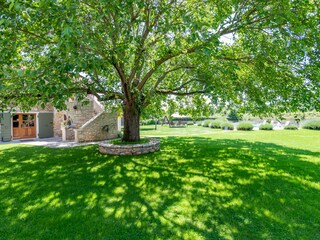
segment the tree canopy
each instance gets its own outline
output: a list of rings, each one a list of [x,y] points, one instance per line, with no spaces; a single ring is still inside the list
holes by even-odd
[[[124,139],[136,141],[139,137],[139,115],[148,106],[158,109],[166,99],[181,102],[184,96],[186,100],[184,105],[196,109],[204,105],[207,100],[216,105],[230,105],[257,112],[273,111],[278,112],[292,110],[319,109],[320,63],[319,59],[320,29],[319,3],[313,0],[273,0],[267,1],[245,0],[219,0],[215,1],[181,0],[60,0],[48,1],[9,0],[0,2],[0,52],[0,108],[4,110],[8,106],[17,106],[26,107],[37,104],[51,103],[61,109],[69,97],[75,95],[81,100],[88,94],[94,94],[101,100],[121,104],[125,115],[125,128]]]

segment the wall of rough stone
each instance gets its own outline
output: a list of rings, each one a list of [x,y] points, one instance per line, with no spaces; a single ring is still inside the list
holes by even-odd
[[[43,108],[39,106],[35,106],[33,107],[28,111],[25,113],[39,112],[43,113],[44,112],[52,112],[54,111],[54,107],[48,104]],[[20,109],[21,108],[16,107],[12,113],[23,113],[25,112]]]
[[[99,144],[99,149],[100,153],[104,154],[113,155],[138,155],[159,151],[160,149],[160,140],[154,139],[149,139],[151,140],[147,143],[141,144],[128,144],[120,145],[112,144],[112,142],[111,141],[102,143]]]
[[[62,141],[71,141],[75,140],[75,132],[73,128],[70,128],[64,127],[61,129],[62,133]]]
[[[117,125],[117,113],[112,113],[102,112],[95,116],[95,117],[78,129],[75,129],[75,142],[79,142],[100,141],[110,139],[117,138],[118,134]]]
[[[71,116],[70,117],[75,128],[79,128],[91,119],[97,114],[94,109],[93,103],[91,100],[88,104],[84,105],[81,104],[76,101],[69,101],[67,104],[68,110],[66,113],[67,117]]]
[[[54,133],[54,137],[62,137],[62,129],[61,131],[62,124],[64,121],[64,115],[67,113],[64,111],[57,111],[55,108],[54,113],[53,125]]]
[[[104,111],[104,107],[98,102],[94,96],[88,96],[89,103],[84,105],[72,100],[68,101],[66,111],[60,111],[54,110],[54,137],[62,137],[66,140],[74,140],[78,142],[96,141],[109,139],[117,137],[118,133],[117,124],[117,114],[109,114]],[[64,122],[65,124],[67,118],[70,118],[72,122],[72,128],[64,128]],[[101,129],[108,124],[108,131]],[[64,129],[64,131],[60,130]]]
[[[88,97],[88,99],[93,102],[93,107],[96,114],[103,112],[105,110],[104,106],[100,103],[94,95],[88,95],[87,99]]]
[[[67,104],[67,110],[65,111],[60,111],[54,110],[54,124],[53,122],[54,130],[54,136],[57,137],[62,137],[62,132],[61,128],[65,121],[65,117],[67,120],[69,116],[71,120],[73,128],[79,128],[87,122],[97,114],[100,109],[94,106],[94,103],[91,99],[90,101],[87,105],[82,105],[82,103],[78,103],[77,101],[69,101]],[[72,140],[69,136],[67,140]]]

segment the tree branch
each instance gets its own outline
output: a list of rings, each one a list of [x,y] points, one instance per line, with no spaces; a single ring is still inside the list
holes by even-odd
[[[33,36],[42,40],[48,43],[52,44],[56,44],[56,42],[52,41],[49,40],[44,37],[30,31],[25,29],[20,28],[16,28],[16,30],[20,31]]]
[[[137,87],[140,92],[146,82],[152,75],[161,65],[167,61],[180,55],[187,54],[195,52],[198,47],[199,49],[199,46],[193,46],[188,49],[180,51],[180,52],[173,54],[168,54],[168,55],[161,58],[155,62],[155,67],[149,70],[141,81],[138,85]]]
[[[207,92],[202,90],[197,91],[185,92],[180,92],[168,91],[156,90],[157,93],[167,95],[185,96],[196,94],[203,94]]]
[[[154,89],[156,89],[160,83],[164,80],[169,73],[182,69],[191,69],[195,67],[189,66],[179,66],[179,67],[171,69],[163,73],[158,79],[155,85],[154,84]]]

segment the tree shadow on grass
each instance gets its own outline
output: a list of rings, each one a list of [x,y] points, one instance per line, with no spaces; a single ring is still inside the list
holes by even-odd
[[[320,196],[320,153],[285,147],[273,144],[229,139],[216,140],[196,137],[186,138],[169,137],[161,139],[161,151],[143,156],[131,156],[121,157],[100,155],[95,146],[67,149],[52,149],[41,147],[20,146],[8,148],[0,153],[0,236],[6,239],[239,239],[320,239],[320,212],[319,208]]]

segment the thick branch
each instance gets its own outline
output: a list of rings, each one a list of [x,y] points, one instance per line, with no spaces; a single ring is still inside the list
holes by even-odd
[[[186,54],[192,53],[196,51],[197,48],[199,48],[199,46],[194,46],[188,49],[184,50],[183,50],[177,53],[173,54],[169,54],[166,56],[160,59],[155,62],[155,67],[149,70],[141,81],[138,85],[138,90],[141,91],[141,90],[147,81],[158,68],[164,63],[169,60],[181,55]]]
[[[245,56],[245,57],[234,58],[230,57],[224,57],[218,60],[229,61],[233,61],[245,63],[250,63],[252,59],[253,58],[249,56]]]
[[[95,92],[92,91],[87,94],[91,94],[95,96],[96,96],[99,101],[104,102],[102,101],[115,100],[119,99],[123,100],[123,94],[121,93],[111,91]],[[103,94],[103,95],[102,97],[99,93]]]
[[[181,92],[169,91],[171,90],[166,91],[156,90],[157,93],[167,95],[185,96],[196,94],[203,94],[207,92],[202,90],[197,91],[185,92]]]
[[[173,89],[171,91],[175,92],[181,90],[185,87],[192,82],[196,82],[198,80],[194,79],[191,79],[182,84],[180,86]]]
[[[52,44],[56,44],[56,42],[51,41],[48,39],[44,37],[30,31],[26,29],[18,28],[16,28],[17,30],[33,36],[42,40],[43,40],[48,43]]]
[[[123,91],[125,98],[130,100],[131,98],[131,96],[128,83],[127,83],[125,75],[121,67],[116,63],[113,64],[113,65],[116,69],[117,73],[118,73],[120,78]]]
[[[191,69],[195,67],[189,66],[179,66],[179,67],[171,69],[163,73],[158,79],[155,85],[154,84],[154,89],[156,89],[159,85],[166,77],[169,73],[182,69]]]

